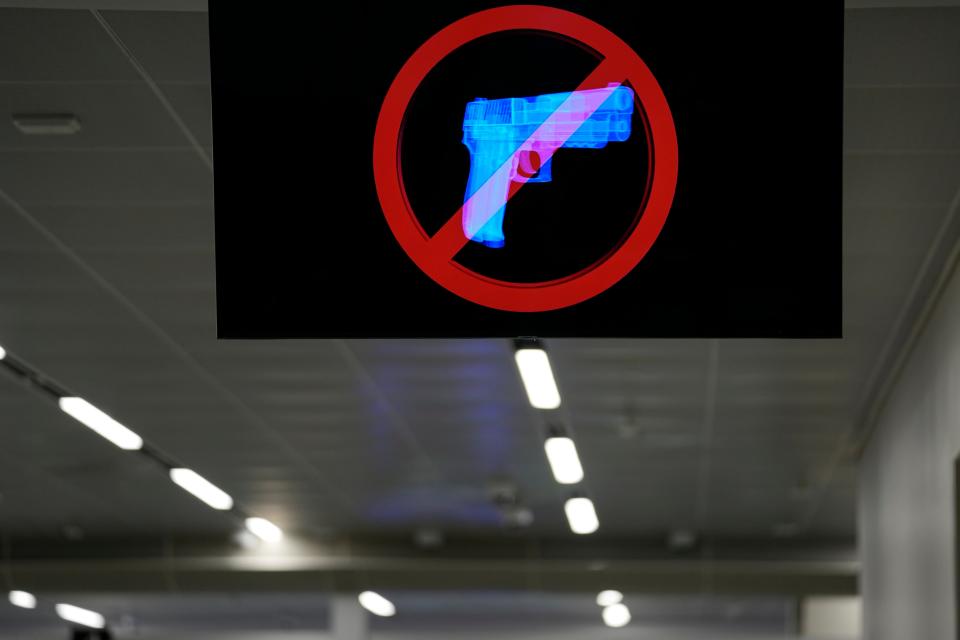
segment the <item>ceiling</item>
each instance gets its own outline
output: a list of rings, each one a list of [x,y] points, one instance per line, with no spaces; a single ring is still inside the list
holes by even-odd
[[[212,157],[207,19],[204,12],[0,9],[0,345],[127,424],[162,451],[195,468],[232,494],[245,508],[303,536],[384,534],[410,535],[417,527],[437,527],[449,535],[571,537],[561,511],[566,494],[552,480],[543,455],[544,418],[529,407],[513,364],[511,344],[498,340],[217,341],[216,337]],[[703,538],[854,542],[857,462],[850,445],[912,321],[911,310],[928,295],[927,282],[950,235],[960,178],[960,8],[852,9],[846,12],[844,172],[844,340],[554,340],[548,344],[564,402],[557,416],[575,435],[602,526],[596,537],[664,539],[671,530],[690,529]],[[232,534],[237,524],[186,495],[141,457],[126,455],[73,422],[39,394],[0,377],[0,528],[10,540],[183,536],[218,539]],[[75,136],[26,137],[2,120],[15,112],[75,112],[84,128]],[[491,481],[512,481],[536,518],[526,532],[507,532],[488,495]]]

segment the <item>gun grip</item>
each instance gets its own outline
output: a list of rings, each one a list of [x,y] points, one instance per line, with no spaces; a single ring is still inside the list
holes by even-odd
[[[471,164],[464,201],[462,216],[462,225],[465,236],[471,240],[492,248],[504,247],[505,239],[502,228],[511,177],[511,172],[506,164],[513,151],[508,144],[503,144],[501,148],[494,149],[484,148],[471,149]]]

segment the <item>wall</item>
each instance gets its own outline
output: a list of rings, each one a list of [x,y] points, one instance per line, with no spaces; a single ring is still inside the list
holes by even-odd
[[[955,272],[883,410],[861,465],[859,526],[862,567],[861,589],[864,600],[864,637],[873,640],[900,640],[914,638],[945,640],[956,638],[954,579],[954,460],[960,448],[960,276]]]

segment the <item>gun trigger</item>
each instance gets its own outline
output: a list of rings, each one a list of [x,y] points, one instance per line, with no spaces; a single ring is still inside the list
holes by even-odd
[[[528,179],[537,177],[541,167],[541,159],[539,153],[534,150],[521,150],[518,156],[517,171],[518,175]]]

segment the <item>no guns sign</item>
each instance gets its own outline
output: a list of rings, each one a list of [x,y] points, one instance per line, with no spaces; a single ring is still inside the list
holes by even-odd
[[[622,338],[838,338],[842,325],[843,1],[835,0],[797,4],[546,0],[536,7],[507,0],[470,0],[442,3],[312,3],[278,0],[276,10],[264,13],[253,3],[210,0],[218,336],[225,338],[474,338],[520,336]]]
[[[406,61],[387,92],[377,121],[373,152],[374,175],[378,197],[390,229],[406,253],[423,272],[453,294],[480,305],[509,312],[540,312],[564,308],[588,300],[616,284],[641,261],[655,242],[669,214],[676,187],[678,171],[678,145],[674,122],[667,100],[649,68],[629,46],[603,26],[576,13],[544,6],[515,5],[486,10],[467,16],[436,33]],[[541,31],[566,37],[592,50],[601,60],[591,73],[538,124],[524,142],[499,157],[491,176],[435,234],[429,235],[422,227],[406,195],[401,166],[401,137],[407,107],[424,78],[442,59],[461,46],[480,37],[504,31]],[[511,282],[480,274],[456,262],[454,256],[472,239],[464,213],[494,188],[498,173],[512,172],[509,187],[495,204],[486,206],[481,223],[472,225],[480,229],[527,182],[535,181],[539,172],[548,167],[554,151],[564,143],[541,144],[546,131],[563,127],[557,119],[570,113],[565,107],[580,95],[600,96],[581,105],[564,138],[574,137],[611,98],[619,97],[616,87],[631,86],[649,150],[648,174],[637,179],[646,185],[642,204],[626,237],[600,260],[579,271],[560,278],[538,282]],[[538,149],[533,166],[517,172],[516,167],[530,164],[529,156],[522,155],[524,147]],[[598,196],[597,208],[603,208],[603,199]]]

